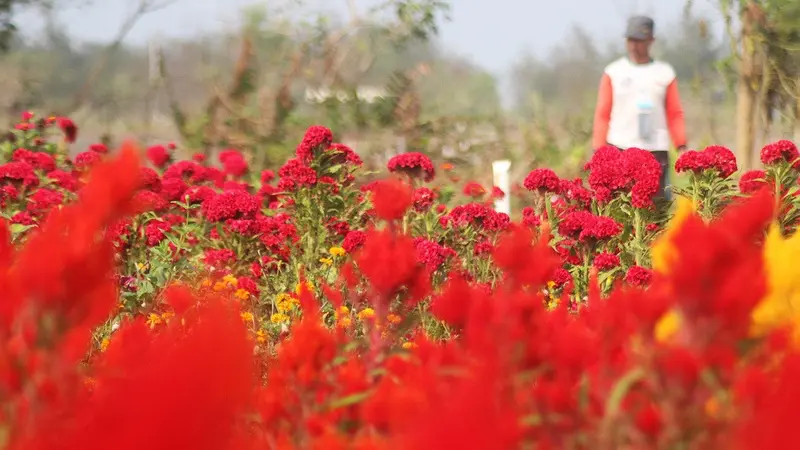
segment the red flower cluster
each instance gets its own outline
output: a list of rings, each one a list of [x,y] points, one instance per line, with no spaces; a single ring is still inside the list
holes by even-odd
[[[796,145],[792,142],[788,140],[779,140],[779,141],[765,145],[760,152],[760,158],[762,163],[766,165],[772,165],[784,162],[789,164],[796,168],[800,167],[800,153]]]
[[[735,156],[732,151],[725,147],[721,146],[710,146],[701,151],[690,150],[681,154],[675,164],[675,170],[678,172],[692,172],[700,174],[707,170],[715,170],[721,178],[728,178],[738,170]]]
[[[388,161],[387,166],[388,170],[393,173],[403,173],[412,178],[422,179],[427,182],[432,181],[435,176],[435,169],[433,164],[429,157],[421,153],[415,152],[410,152],[397,155],[393,157]]]
[[[641,149],[633,148],[623,151],[611,146],[605,146],[596,150],[589,162],[585,165],[585,169],[590,171],[588,182],[595,194],[595,198],[600,202],[606,203],[612,200],[617,193],[631,193],[631,203],[638,208],[650,208],[653,204],[653,199],[657,192],[661,171],[660,164],[650,152]]]
[[[523,183],[525,188],[530,191],[547,192],[556,193],[560,192],[561,179],[550,169],[544,168],[539,168],[532,171],[527,175]]]

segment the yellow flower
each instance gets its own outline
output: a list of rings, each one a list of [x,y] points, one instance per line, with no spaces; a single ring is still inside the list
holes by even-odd
[[[212,285],[212,281],[209,279],[204,279],[201,284],[201,287],[206,288],[211,287]]]
[[[270,317],[270,321],[274,324],[280,324],[284,323],[289,322],[290,318],[286,314],[280,313],[275,313]]]
[[[266,333],[262,330],[259,329],[256,333],[256,338],[257,342],[262,343],[264,343],[266,340]]]
[[[110,339],[108,337],[104,337],[101,342],[100,347],[101,352],[105,352],[107,349],[110,343]]]
[[[399,315],[391,313],[387,316],[387,319],[390,323],[395,324],[401,323],[402,319]]]
[[[243,321],[250,322],[254,320],[254,316],[251,312],[247,311],[243,312],[240,315]]]
[[[415,343],[411,342],[406,342],[402,344],[402,348],[406,349],[410,349],[418,347],[417,346]]]
[[[275,303],[276,309],[280,312],[284,313],[290,311],[295,305],[299,304],[299,300],[286,293],[280,293],[276,298]]]
[[[554,281],[548,281],[547,284],[547,289],[549,290],[553,290],[555,288],[556,284]]]
[[[218,292],[221,291],[226,290],[228,286],[223,282],[221,281],[217,281],[213,286],[213,290]]]
[[[161,318],[166,322],[169,322],[170,319],[175,316],[174,312],[168,311],[161,314]]]
[[[146,322],[150,327],[152,329],[157,325],[158,325],[162,323],[162,319],[159,315],[154,313],[150,313]]]
[[[310,281],[306,281],[305,284],[306,288],[309,292],[313,292],[314,287],[313,286]],[[299,295],[301,291],[301,285],[302,284],[298,283],[295,288],[295,293]]]
[[[325,265],[331,265],[333,264],[333,260],[330,258],[324,257],[319,259],[319,262]]]
[[[692,201],[684,197],[679,197],[677,201],[677,210],[664,231],[653,244],[651,250],[652,266],[654,271],[664,274],[669,272],[669,268],[673,264],[677,251],[672,241],[674,236],[677,231],[687,219],[695,213]]]
[[[345,315],[350,313],[350,311],[348,307],[344,305],[343,305],[338,308],[338,313]]]
[[[659,342],[665,342],[671,339],[676,334],[680,327],[682,322],[682,318],[678,312],[674,310],[670,310],[661,317],[656,324],[654,330],[654,338]]]
[[[232,287],[236,287],[238,284],[238,280],[233,276],[229,274],[223,277],[222,281],[226,283],[228,286]]]
[[[248,291],[244,289],[237,289],[234,295],[236,299],[244,301],[245,300],[249,299],[250,295],[249,291]]]
[[[332,247],[328,250],[330,254],[335,257],[344,256],[346,252],[345,251],[342,247]]]
[[[141,263],[136,263],[135,265],[137,269],[137,271],[141,272],[144,271],[145,267],[146,267],[145,264]]]
[[[357,317],[362,321],[368,318],[374,318],[375,316],[375,311],[371,308],[365,308],[357,314]]]
[[[767,294],[752,312],[751,334],[755,336],[762,336],[774,329],[791,325],[795,327],[795,338],[800,338],[800,330],[797,326],[800,322],[800,266],[796,263],[800,258],[800,234],[796,234],[786,240],[782,237],[780,229],[777,225],[773,225],[769,231],[764,244],[764,260],[767,274]]]

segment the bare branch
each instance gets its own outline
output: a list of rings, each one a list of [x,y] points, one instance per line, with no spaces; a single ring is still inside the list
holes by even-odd
[[[177,0],[140,0],[133,12],[128,16],[119,29],[116,35],[105,47],[96,61],[86,80],[76,94],[69,109],[66,113],[71,114],[81,108],[90,95],[93,87],[107,65],[113,54],[122,44],[127,36],[143,16],[174,4]]]

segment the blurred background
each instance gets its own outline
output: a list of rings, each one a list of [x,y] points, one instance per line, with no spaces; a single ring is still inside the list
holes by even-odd
[[[564,176],[577,175],[589,151],[596,89],[604,66],[623,55],[625,20],[633,14],[648,14],[656,20],[656,56],[673,64],[679,78],[692,148],[721,143],[746,156],[766,141],[799,133],[800,3],[796,0],[559,0],[307,0],[0,0],[0,20],[6,20],[0,39],[8,50],[0,59],[0,119],[12,125],[22,110],[69,116],[81,127],[77,151],[96,141],[136,137],[148,143],[179,142],[186,152],[213,153],[228,146],[245,150],[259,167],[277,167],[291,154],[304,129],[311,124],[325,124],[376,168],[396,152],[415,150],[477,170],[469,177],[491,186],[490,160],[512,159],[512,179],[518,181],[533,167],[549,166]]]

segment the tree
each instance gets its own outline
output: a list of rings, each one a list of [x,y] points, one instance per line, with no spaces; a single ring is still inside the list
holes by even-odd
[[[797,128],[800,105],[800,90],[796,81],[800,73],[798,69],[798,50],[800,46],[800,4],[795,0],[719,0],[724,17],[737,74],[736,152],[743,169],[754,168],[757,162],[755,152],[756,137],[758,126],[756,119],[760,118],[762,129],[769,130],[773,120],[773,111],[789,108],[793,121],[793,126]],[[733,23],[736,16],[740,24],[739,30],[734,30]]]

